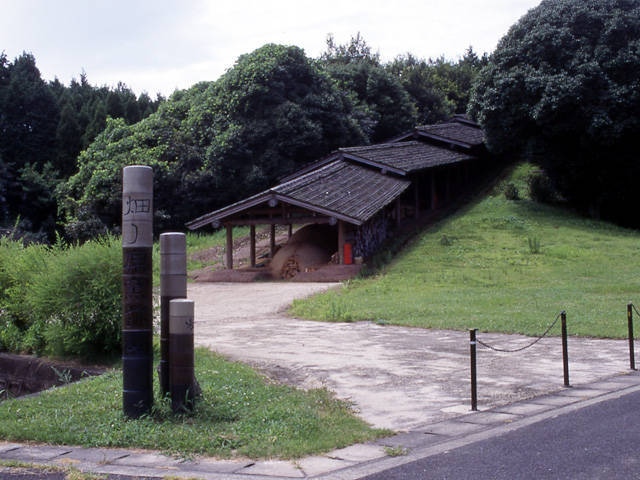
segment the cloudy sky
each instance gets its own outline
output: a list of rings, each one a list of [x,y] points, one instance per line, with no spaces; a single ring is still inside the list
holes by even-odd
[[[345,44],[359,32],[371,48],[387,60],[408,52],[425,59],[443,56],[456,61],[470,45],[478,53],[491,53],[508,28],[530,9],[538,5],[539,0],[200,0],[0,0],[0,48],[11,61],[24,51],[33,53],[43,78],[50,80],[56,77],[65,84],[85,71],[91,84],[113,86],[122,81],[137,93],[170,95],[176,88],[187,88],[199,81],[216,79],[234,64],[238,56],[252,51],[268,42],[299,46],[311,57],[317,57],[326,50],[326,38],[331,33],[338,44]]]

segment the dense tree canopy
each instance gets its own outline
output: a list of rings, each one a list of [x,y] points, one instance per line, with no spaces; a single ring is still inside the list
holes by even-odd
[[[416,107],[412,102],[409,94],[402,84],[399,77],[384,68],[379,59],[379,55],[373,53],[359,34],[352,38],[348,45],[336,45],[330,35],[327,42],[327,51],[322,57],[322,66],[337,84],[341,90],[349,94],[356,108],[354,112],[359,119],[362,127],[372,143],[384,141],[399,133],[409,130],[416,125],[417,116]]]
[[[399,56],[385,68],[398,78],[416,106],[418,114],[417,120],[419,124],[430,124],[437,123],[453,115],[466,113],[472,84],[477,74],[488,62],[487,54],[479,58],[470,46],[462,58],[456,63],[447,60],[443,57],[433,60],[419,59],[410,54]]]
[[[640,3],[636,0],[545,0],[521,19],[500,42],[488,65],[479,75],[469,111],[484,127],[490,149],[496,153],[506,155],[521,155],[542,165],[561,193],[569,202],[585,211],[630,225],[640,226],[640,213],[636,207],[636,183],[640,173],[636,139],[640,137]]]
[[[33,54],[24,53],[11,63],[3,52],[0,57],[0,226],[12,225],[16,220],[20,219],[20,230],[34,232],[37,240],[51,238],[57,225],[57,207],[55,193],[57,185],[75,172],[77,155],[91,143],[97,134],[104,129],[107,116],[124,118],[127,123],[135,123],[154,111],[163,99],[159,97],[153,102],[146,93],[137,97],[122,83],[115,89],[104,87],[97,88],[89,85],[85,74],[81,75],[80,82],[73,80],[68,88],[58,81],[46,82],[42,79]]]

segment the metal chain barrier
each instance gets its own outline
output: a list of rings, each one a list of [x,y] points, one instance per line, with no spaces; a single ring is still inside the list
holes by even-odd
[[[567,331],[566,312],[562,311],[557,315],[555,319],[547,328],[544,333],[525,346],[514,349],[508,349],[498,348],[487,343],[477,339],[477,329],[470,329],[470,362],[471,384],[471,407],[473,411],[477,411],[477,393],[476,344],[479,344],[489,349],[497,352],[514,353],[522,351],[533,346],[549,334],[551,330],[557,323],[560,318],[562,321],[562,343],[564,383],[565,387],[570,387],[569,378],[569,366],[567,340]]]
[[[561,317],[563,312],[559,312],[555,319],[549,326],[545,331],[545,332],[530,343],[522,347],[514,349],[504,349],[493,346],[489,344],[478,339],[476,339],[477,343],[489,349],[497,352],[508,353],[516,353],[524,350],[529,348],[533,346],[545,337],[546,337],[551,330],[556,324]]]

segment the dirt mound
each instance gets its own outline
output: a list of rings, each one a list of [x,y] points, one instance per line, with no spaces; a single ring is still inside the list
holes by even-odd
[[[295,277],[298,273],[316,269],[329,263],[337,248],[337,229],[334,225],[307,225],[294,233],[286,244],[278,250],[271,262],[270,269],[273,277],[288,279]]]

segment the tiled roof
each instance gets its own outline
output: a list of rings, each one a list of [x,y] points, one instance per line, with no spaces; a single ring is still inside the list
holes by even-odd
[[[295,200],[352,218],[358,224],[363,223],[399,196],[411,183],[393,176],[383,175],[372,169],[344,162],[338,160],[308,174],[271,189],[288,198]]]
[[[267,203],[272,199],[302,207],[311,211],[336,218],[357,225],[363,224],[404,192],[409,186],[411,182],[392,176],[383,175],[379,171],[338,160],[239,202],[202,216],[188,223],[187,228],[194,229],[212,223],[219,222],[252,207]]]
[[[468,122],[462,122],[454,121],[447,123],[416,127],[417,133],[432,136],[445,141],[451,141],[468,145],[472,147],[480,145],[484,143],[484,133],[482,129],[472,125]]]
[[[452,150],[416,141],[402,142],[361,147],[343,148],[339,150],[347,157],[352,160],[392,171],[401,175],[405,175],[409,173],[422,170],[473,159],[475,157]]]

